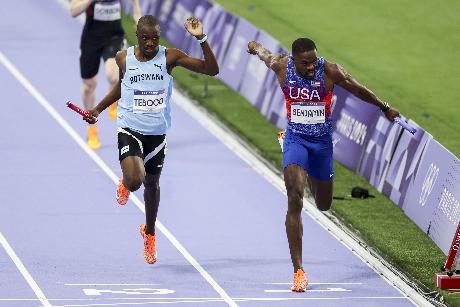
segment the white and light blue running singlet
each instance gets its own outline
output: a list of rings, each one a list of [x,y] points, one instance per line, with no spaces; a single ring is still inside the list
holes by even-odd
[[[141,62],[136,59],[134,52],[134,46],[127,49],[126,66],[126,71],[122,80],[121,87],[121,98],[118,103],[118,116],[117,123],[118,127],[129,128],[142,134],[147,135],[160,135],[165,134],[171,125],[171,107],[170,100],[172,91],[173,81],[172,76],[168,74],[166,64],[166,48],[160,45],[158,52],[154,58],[145,62]]]

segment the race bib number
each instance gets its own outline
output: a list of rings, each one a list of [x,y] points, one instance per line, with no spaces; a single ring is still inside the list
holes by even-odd
[[[110,21],[119,20],[121,17],[121,5],[119,1],[115,1],[117,2],[97,2],[94,7],[94,20],[103,21]]]
[[[302,103],[293,103],[291,106],[291,122],[302,124],[310,124],[325,123],[325,102],[304,102]]]
[[[134,91],[133,110],[134,113],[157,113],[162,111],[166,106],[166,94],[164,89],[159,91]]]

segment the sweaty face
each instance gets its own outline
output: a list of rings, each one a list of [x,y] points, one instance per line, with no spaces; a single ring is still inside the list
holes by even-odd
[[[152,56],[157,53],[159,43],[160,35],[160,25],[153,26],[147,25],[139,25],[136,32],[138,43],[140,50],[143,55],[148,57]]]
[[[317,54],[316,50],[309,50],[311,51],[307,51],[297,54],[293,54],[292,59],[293,57],[295,67],[296,69],[296,73],[300,76],[306,79],[311,79],[314,77],[317,61]]]

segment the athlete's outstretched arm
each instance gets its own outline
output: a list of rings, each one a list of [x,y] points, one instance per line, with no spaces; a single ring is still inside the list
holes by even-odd
[[[264,48],[259,42],[253,41],[248,42],[248,47],[247,51],[249,54],[256,55],[264,62],[267,67],[277,72],[285,66],[284,60],[288,58],[286,54],[275,54],[271,53],[268,49]]]
[[[72,0],[70,6],[70,12],[72,17],[76,17],[78,16],[86,10],[95,0]]]
[[[206,40],[201,45],[203,52],[204,60],[190,57],[187,54],[180,50],[172,48],[168,50],[167,56],[168,60],[168,72],[170,73],[175,66],[180,66],[192,71],[212,76],[219,74],[219,68],[214,54]],[[188,32],[199,40],[203,39],[205,36],[203,33],[203,27],[201,21],[195,17],[189,17],[184,24],[184,26]]]
[[[262,47],[260,43],[255,41],[251,41],[248,43],[248,47],[247,51],[249,54],[256,55],[263,61],[268,68],[274,71],[277,77],[279,83],[282,88],[284,84],[286,76],[286,71],[288,59],[288,54],[273,54],[267,49]]]
[[[326,72],[327,76],[331,78],[334,83],[342,87],[347,90],[353,94],[357,97],[366,102],[372,104],[385,111],[385,116],[392,122],[396,116],[397,117],[400,115],[398,110],[389,106],[389,104],[383,101],[378,97],[370,90],[361,84],[353,78],[350,74],[346,72],[344,68],[337,64],[328,62],[326,65]]]

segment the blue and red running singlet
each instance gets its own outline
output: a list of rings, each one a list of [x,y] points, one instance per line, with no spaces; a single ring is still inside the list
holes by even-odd
[[[318,137],[327,134],[332,135],[331,103],[331,99],[333,95],[332,91],[326,91],[324,79],[324,58],[318,58],[314,76],[312,79],[306,79],[297,75],[293,60],[290,56],[287,65],[286,81],[282,88],[285,98],[288,121],[288,129],[295,133]]]

